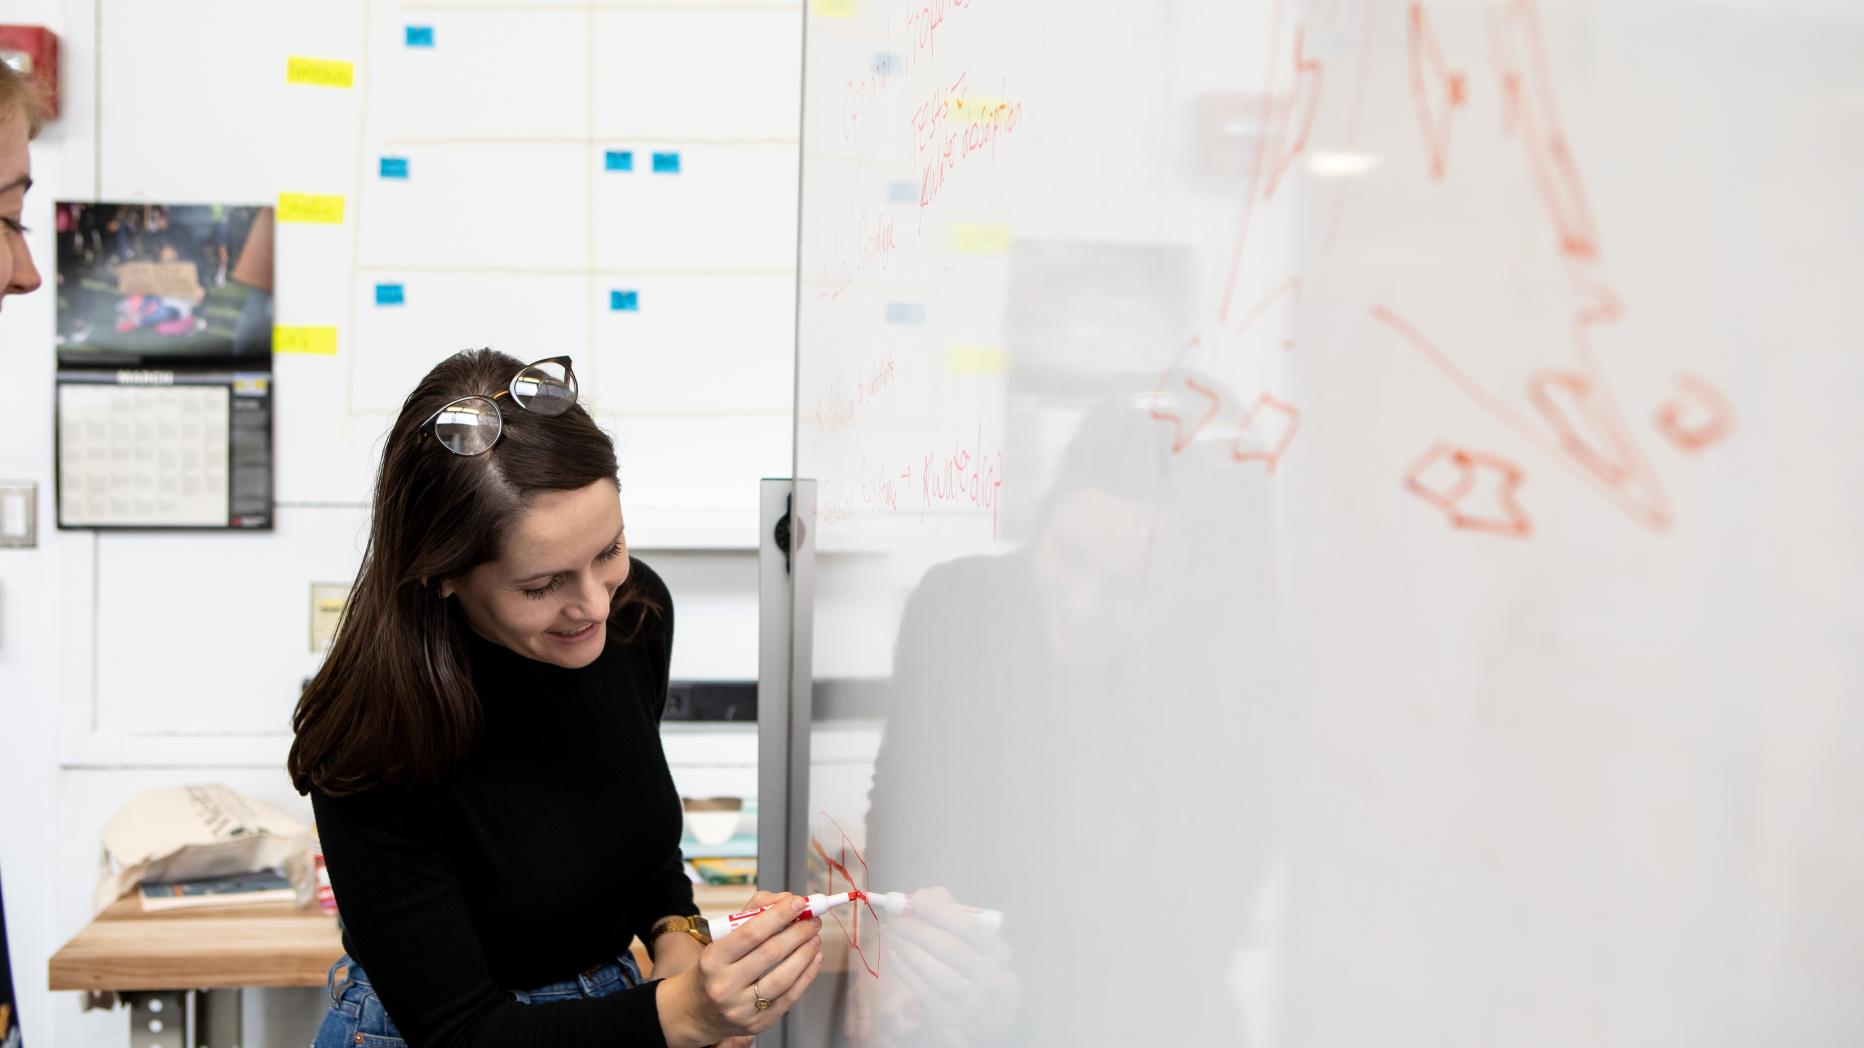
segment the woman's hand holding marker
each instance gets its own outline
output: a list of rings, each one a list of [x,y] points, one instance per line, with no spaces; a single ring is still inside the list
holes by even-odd
[[[702,951],[696,966],[659,984],[657,1002],[669,1048],[704,1046],[755,1035],[771,1027],[799,1000],[821,969],[820,918],[796,919],[808,906],[808,900],[786,893],[771,896],[761,892],[752,902],[769,907]]]

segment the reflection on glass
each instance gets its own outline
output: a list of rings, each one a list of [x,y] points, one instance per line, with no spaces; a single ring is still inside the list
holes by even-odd
[[[1272,651],[1239,651],[1241,639],[1266,637],[1269,595],[1207,570],[1197,552],[1212,543],[1266,542],[1262,515],[1236,494],[1212,490],[1203,447],[1173,457],[1154,389],[1133,387],[1086,405],[1056,462],[1027,541],[1003,553],[959,557],[927,570],[907,601],[897,634],[864,848],[856,855],[821,842],[818,862],[872,892],[900,893],[852,931],[872,978],[853,978],[841,1024],[851,1040],[862,1045],[1140,1043],[1158,1036],[1158,1008],[1170,1010],[1173,1035],[1234,1038],[1241,1021],[1228,984],[1247,932],[1246,905],[1229,921],[1189,913],[1254,897],[1276,842],[1269,811],[1280,769],[1268,745],[1276,712]]]

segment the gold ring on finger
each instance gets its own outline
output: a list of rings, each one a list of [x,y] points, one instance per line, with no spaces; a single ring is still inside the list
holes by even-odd
[[[754,981],[751,987],[755,1000],[755,1006],[758,1011],[762,1011],[768,1009],[773,1001],[763,996]]]

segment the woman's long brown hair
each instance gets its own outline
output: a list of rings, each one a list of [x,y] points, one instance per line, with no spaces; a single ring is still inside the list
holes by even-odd
[[[434,368],[408,396],[388,437],[376,485],[368,546],[327,658],[297,703],[288,768],[297,791],[341,795],[381,786],[434,783],[465,755],[478,736],[482,715],[469,668],[464,620],[439,593],[441,582],[498,557],[505,538],[537,492],[577,490],[597,481],[619,479],[614,444],[579,405],[557,417],[534,416],[501,397],[504,432],[491,451],[475,456],[454,455],[417,430],[442,406],[466,395],[491,395],[505,388],[524,362],[489,349],[457,353]],[[611,642],[629,639],[654,611],[629,584],[617,592],[608,625]]]

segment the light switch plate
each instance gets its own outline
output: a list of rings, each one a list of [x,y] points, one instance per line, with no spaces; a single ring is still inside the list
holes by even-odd
[[[0,548],[31,548],[36,546],[36,482],[0,482]]]
[[[311,625],[310,650],[313,654],[326,652],[333,639],[351,588],[349,583],[311,583]]]

